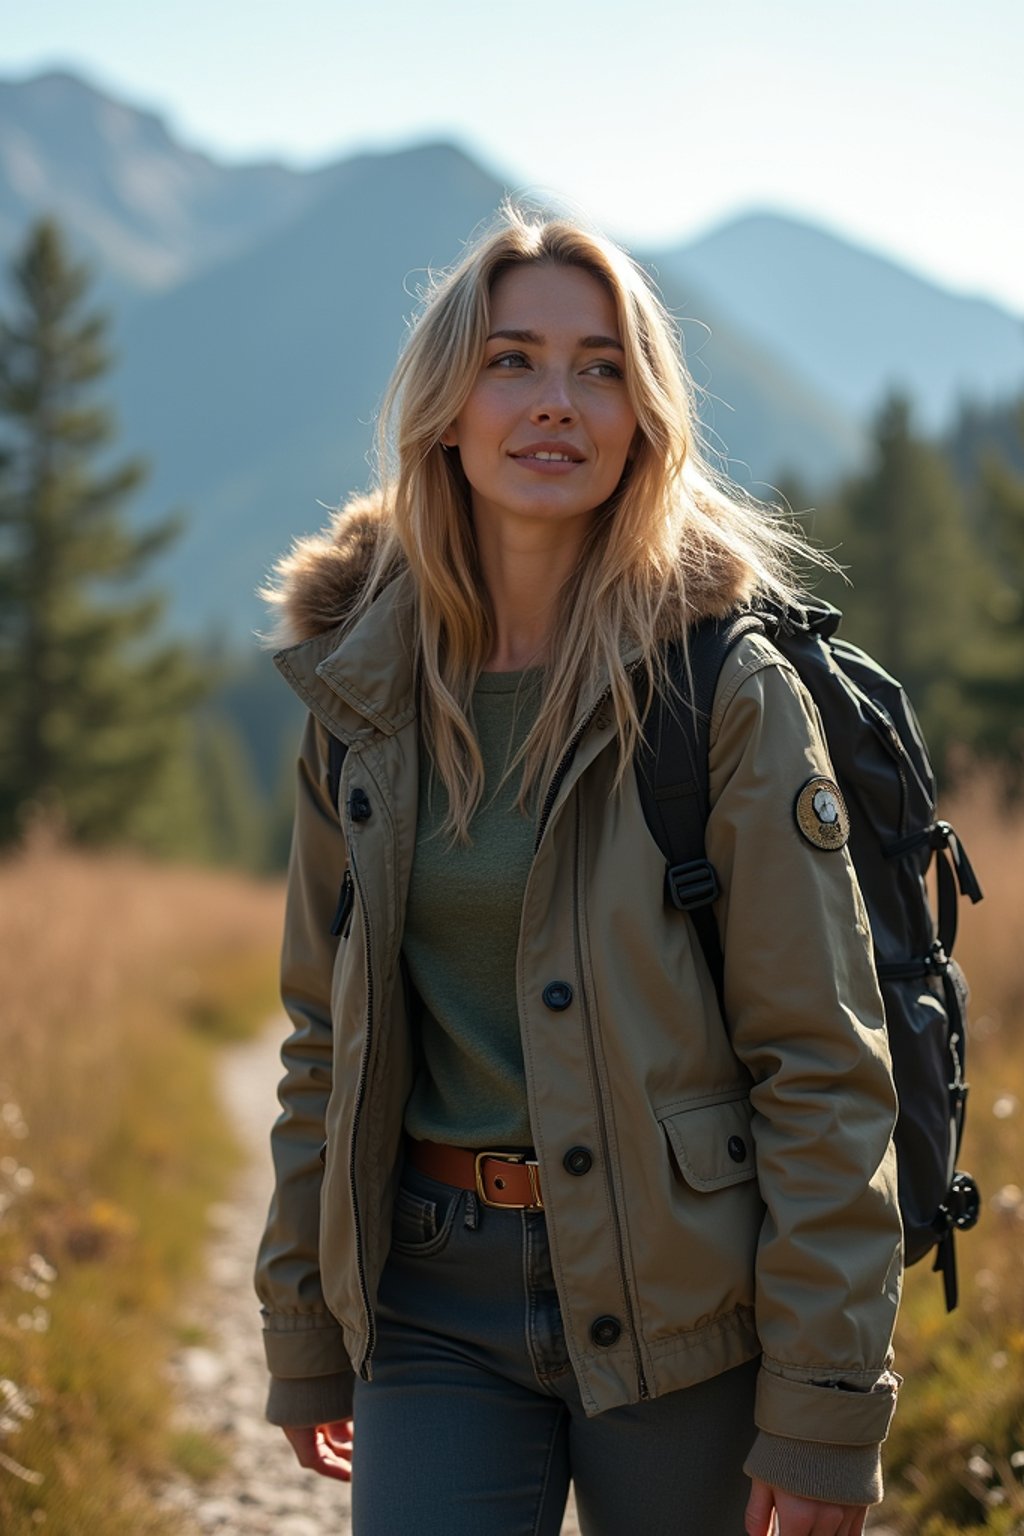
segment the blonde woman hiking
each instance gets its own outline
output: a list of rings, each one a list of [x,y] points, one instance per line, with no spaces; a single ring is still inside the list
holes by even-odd
[[[816,710],[792,668],[762,635],[746,635],[726,657],[711,710],[707,852],[721,885],[713,910],[724,950],[723,1011],[688,918],[665,900],[665,861],[645,821],[632,763],[653,691],[670,689],[665,658],[701,621],[757,599],[791,601],[802,544],[789,525],[711,470],[700,450],[692,392],[671,322],[642,273],[619,248],[577,224],[510,210],[434,286],[406,343],[383,406],[381,484],[278,563],[276,664],[305,703],[282,959],[282,994],[291,1024],[272,1140],[277,1180],[256,1271],[271,1382],[267,1411],[307,1467],[352,1483],[354,1536],[557,1536],[571,1479],[585,1536],[856,1536],[881,1489],[879,1453],[895,1404],[890,1344],[900,1289],[901,1238],[891,1137],[896,1105],[865,909],[848,850],[800,829],[793,812],[810,783],[834,778]]]

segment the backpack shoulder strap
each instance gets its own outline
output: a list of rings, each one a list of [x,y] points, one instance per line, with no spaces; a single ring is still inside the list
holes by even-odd
[[[328,781],[331,803],[337,811],[341,772],[347,750],[346,744],[331,732],[328,741],[329,748],[328,767]]]
[[[719,620],[706,620],[693,628],[688,638],[689,674],[681,646],[671,646],[667,660],[675,697],[657,693],[646,719],[635,762],[639,793],[647,826],[666,859],[665,897],[674,907],[687,913],[693,923],[719,999],[723,1004],[724,964],[719,935],[711,904],[720,893],[716,873],[706,857],[705,830],[709,812],[709,732],[712,707],[721,667],[729,651],[747,632],[764,632],[764,625],[756,613],[743,611]]]

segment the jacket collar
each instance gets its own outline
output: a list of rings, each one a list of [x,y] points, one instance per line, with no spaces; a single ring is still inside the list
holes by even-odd
[[[275,653],[273,659],[280,672],[327,728],[350,745],[376,732],[392,736],[416,716],[416,702],[412,603],[407,583],[400,578],[390,583],[353,627],[342,624]]]

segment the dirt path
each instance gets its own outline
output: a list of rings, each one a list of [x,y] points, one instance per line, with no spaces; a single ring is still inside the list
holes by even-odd
[[[206,1342],[179,1350],[171,1364],[178,1425],[208,1430],[223,1438],[231,1460],[223,1472],[200,1489],[185,1479],[157,1491],[157,1502],[180,1513],[180,1536],[214,1532],[222,1536],[350,1536],[348,1487],[301,1468],[282,1432],[263,1419],[267,1378],[256,1301],[251,1278],[254,1258],[266,1214],[272,1179],[268,1132],[277,1112],[275,1090],[282,1071],[278,1052],[284,1026],[276,1019],[258,1039],[226,1049],[222,1059],[221,1098],[251,1156],[230,1201],[212,1210],[205,1279],[189,1299],[181,1320],[202,1329]],[[579,1536],[571,1505],[561,1536]]]

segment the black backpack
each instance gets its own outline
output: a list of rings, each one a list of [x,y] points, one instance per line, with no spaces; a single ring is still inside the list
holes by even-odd
[[[681,695],[670,707],[660,695],[648,715],[635,767],[646,824],[666,858],[665,899],[691,919],[722,1005],[724,960],[711,904],[718,895],[717,877],[705,854],[705,828],[709,811],[708,728],[719,671],[730,649],[750,631],[766,635],[795,667],[819,710],[840,789],[853,812],[849,846],[869,915],[900,1109],[895,1134],[906,1262],[912,1265],[936,1248],[934,1269],[943,1274],[947,1310],[956,1307],[957,1287],[953,1234],[976,1223],[981,1200],[973,1178],[955,1168],[962,1138],[968,1085],[964,1079],[967,986],[951,955],[956,932],[958,891],[977,903],[983,893],[951,825],[936,818],[934,774],[913,708],[899,683],[857,647],[834,637],[842,615],[827,603],[809,601],[784,611],[768,605],[696,626],[688,642],[694,705],[679,651],[670,655],[670,674]],[[329,765],[331,799],[336,805],[345,746],[331,735]],[[347,870],[331,932],[342,933],[352,908],[352,879]],[[932,915],[925,881],[933,854],[938,856],[938,923]]]
[[[862,650],[834,636],[842,615],[828,604],[811,601],[785,611],[768,605],[695,627],[689,643],[692,697],[679,651],[670,656],[670,673],[681,695],[671,706],[660,696],[650,712],[635,766],[647,824],[666,859],[666,899],[691,918],[722,1003],[723,958],[712,907],[719,885],[703,846],[709,806],[708,730],[716,683],[726,655],[745,633],[763,633],[794,666],[820,712],[839,788],[852,812],[849,847],[867,907],[900,1107],[895,1135],[906,1263],[913,1264],[936,1248],[934,1269],[943,1274],[947,1310],[958,1301],[953,1233],[975,1225],[981,1200],[972,1176],[957,1170],[968,1087],[964,1077],[967,986],[960,968],[951,957],[956,932],[958,892],[976,903],[983,893],[952,827],[936,817],[934,776],[916,715],[902,687]],[[925,880],[934,853],[937,857],[938,921],[933,918]]]

